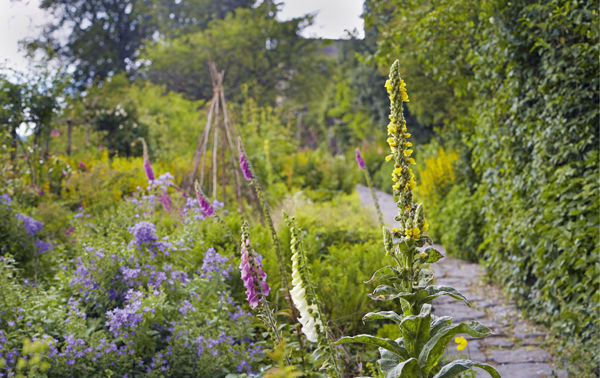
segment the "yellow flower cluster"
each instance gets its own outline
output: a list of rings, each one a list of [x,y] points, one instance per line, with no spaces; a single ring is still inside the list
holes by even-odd
[[[415,175],[410,167],[416,163],[413,157],[413,145],[408,139],[412,136],[408,132],[403,112],[403,103],[409,102],[406,90],[406,83],[400,77],[398,60],[392,65],[389,78],[385,84],[390,100],[390,121],[387,127],[388,136],[387,140],[391,153],[384,159],[387,161],[394,160],[394,168],[392,172],[393,190],[398,202],[399,215],[401,219],[400,228],[392,230],[397,237],[404,237],[411,238],[416,241],[420,240],[425,229],[424,217],[422,213],[417,217],[417,206],[413,201],[413,192],[416,187]]]

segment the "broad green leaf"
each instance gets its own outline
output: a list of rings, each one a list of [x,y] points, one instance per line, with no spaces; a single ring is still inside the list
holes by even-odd
[[[480,363],[469,360],[461,359],[463,360],[459,360],[453,361],[443,366],[439,372],[432,378],[451,378],[456,376],[461,373],[471,369],[474,367],[478,367],[486,371],[494,378],[500,378],[500,374],[496,370],[496,369],[489,365],[484,363]]]
[[[451,287],[445,286],[431,285],[424,289],[427,293],[427,297],[423,298],[423,302],[429,302],[434,299],[442,295],[447,295],[464,302],[468,305],[469,303],[466,297],[457,290]]]
[[[384,266],[386,267],[381,268],[374,272],[372,276],[369,280],[363,283],[368,284],[376,282],[381,281],[381,277],[384,273],[384,272],[388,271],[389,272],[385,275],[388,276],[392,276],[395,271],[392,267],[388,266]]]
[[[431,326],[430,333],[430,337],[433,337],[442,327],[446,326],[450,326],[452,321],[452,317],[446,316],[438,317],[432,316],[434,320],[432,321]]]
[[[474,321],[468,324],[462,323],[455,325],[451,325],[443,327],[437,331],[437,333],[431,337],[424,346],[419,356],[419,364],[427,374],[428,373],[443,354],[447,345],[452,339],[456,335],[465,333],[474,337],[483,337],[489,335],[490,329]]]
[[[420,253],[423,252],[427,253],[427,257],[425,261],[425,263],[434,263],[438,261],[444,257],[440,250],[436,249],[438,248],[434,246],[427,246],[418,248],[417,249]],[[416,257],[417,259],[421,256],[417,255]]]
[[[409,377],[413,378],[424,377],[419,366],[418,362],[416,358],[411,358],[407,360],[398,364],[391,370],[387,372],[386,377],[387,378]]]
[[[343,337],[336,342],[336,345],[348,343],[363,343],[375,345],[385,349],[397,355],[401,356],[406,354],[406,350],[402,347],[394,340],[385,338],[381,338],[366,334],[359,335],[350,337]]]
[[[402,316],[392,311],[382,311],[378,312],[370,312],[363,316],[363,322],[373,320],[382,319],[386,319],[391,320],[399,324],[402,322]]]
[[[425,304],[421,309],[420,313],[417,315],[406,316],[402,321],[400,327],[401,327],[404,343],[406,348],[411,355],[417,355],[418,353],[429,338],[430,328],[431,308],[431,304]]]

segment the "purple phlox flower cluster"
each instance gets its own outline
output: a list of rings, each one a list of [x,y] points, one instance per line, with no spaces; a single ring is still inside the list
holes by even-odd
[[[191,303],[189,300],[184,300],[180,307],[179,308],[179,312],[184,315],[188,313],[189,312],[196,312],[197,310]]]
[[[267,276],[262,267],[262,261],[256,256],[258,255],[251,247],[249,239],[245,239],[242,243],[241,250],[241,262],[240,264],[241,278],[246,289],[247,299],[251,308],[256,308],[258,305],[261,298],[268,296],[270,289],[266,281]]]
[[[77,316],[84,320],[87,318],[87,314],[79,309],[80,300],[73,297],[70,297],[68,301],[68,307],[69,307],[67,315],[68,318],[67,321],[68,322],[72,316]]]
[[[359,169],[361,169],[365,168],[365,163],[363,158],[358,148],[356,148],[355,151],[355,156]]]
[[[35,236],[43,227],[43,223],[23,214],[17,214],[17,219],[22,221],[27,233],[32,236]]]
[[[240,319],[246,319],[252,316],[252,314],[248,312],[244,311],[240,305],[235,305],[235,311],[229,312],[229,319],[232,321],[237,321]]]
[[[159,178],[151,182],[151,184],[149,188],[148,187],[149,190],[153,188],[160,188],[163,192],[167,191],[169,187],[173,187],[174,185],[174,177],[171,173],[167,172],[159,176]]]
[[[7,193],[0,195],[0,203],[10,206],[12,204],[12,200],[11,196]]]
[[[79,286],[80,292],[86,296],[99,287],[99,284],[95,280],[92,272],[97,270],[98,268],[91,263],[89,267],[84,262],[81,257],[77,257],[76,262],[77,262],[77,266],[69,283],[70,286]]]
[[[252,179],[252,175],[250,167],[244,152],[241,147],[241,144],[238,145],[239,161],[240,167],[244,177],[248,181]]]
[[[136,223],[133,227],[129,228],[130,233],[134,236],[136,244],[139,246],[146,244],[151,243],[157,240],[158,238],[156,235],[156,229],[155,225],[151,223],[146,221],[141,221],[143,222]]]
[[[252,342],[249,338],[244,338],[243,340],[239,341],[241,346],[243,347],[241,353],[234,349],[230,352],[237,358],[241,358],[236,370],[241,373],[245,369],[248,374],[252,375],[257,373],[251,371],[251,367],[249,361],[251,362],[256,361],[261,359],[263,354],[263,350],[260,344]]]
[[[107,312],[106,314],[107,320],[105,324],[113,334],[114,337],[117,337],[130,328],[135,328],[143,319],[143,313],[140,312],[142,303],[143,296],[142,292],[129,289],[126,295],[126,299],[127,305],[123,308],[117,308]]]
[[[116,278],[121,278],[126,285],[130,287],[138,287],[146,284],[153,287],[159,287],[164,283],[168,284],[171,290],[175,290],[175,286],[176,282],[181,282],[181,284],[185,286],[190,280],[188,274],[182,271],[176,271],[172,270],[172,265],[168,264],[164,264],[161,271],[155,265],[147,264],[142,267],[137,263],[134,268],[124,267],[120,267],[120,275]]]
[[[223,331],[222,330],[217,338],[206,337],[202,335],[197,338],[195,342],[196,346],[197,356],[199,357],[203,355],[206,350],[211,356],[215,357],[220,354],[218,347],[223,344],[228,345],[234,344],[234,339]]]
[[[204,256],[203,263],[200,274],[201,277],[210,280],[217,276],[221,276],[224,278],[229,278],[233,269],[230,263],[228,258],[221,255],[213,248],[211,246],[206,252]]]
[[[36,247],[39,251],[39,253],[44,253],[52,249],[53,247],[51,243],[42,241],[41,239],[38,239],[35,241],[35,245]]]

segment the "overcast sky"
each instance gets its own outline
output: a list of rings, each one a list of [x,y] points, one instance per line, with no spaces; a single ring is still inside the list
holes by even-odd
[[[347,35],[346,30],[357,30],[362,37],[363,23],[361,17],[363,0],[285,0],[278,18],[284,20],[304,15],[308,13],[317,14],[313,25],[305,30],[303,35],[309,37],[343,38]],[[26,69],[27,64],[23,52],[19,51],[18,40],[39,35],[42,25],[49,21],[50,17],[38,8],[39,0],[0,0],[0,65],[11,67],[21,70]]]

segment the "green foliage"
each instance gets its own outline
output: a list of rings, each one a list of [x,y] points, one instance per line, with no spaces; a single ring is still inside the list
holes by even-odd
[[[597,315],[600,306],[598,261],[600,198],[597,182],[598,162],[599,84],[597,59],[599,48],[597,2],[560,1],[531,2],[515,4],[491,0],[474,4],[468,1],[392,2],[374,1],[374,22],[380,14],[390,15],[380,23],[384,31],[377,56],[383,64],[401,51],[413,51],[404,66],[407,72],[418,67],[441,90],[439,100],[435,92],[410,97],[436,112],[440,109],[445,116],[442,134],[454,149],[465,141],[468,148],[461,151],[461,160],[475,170],[464,174],[443,204],[444,224],[461,233],[477,230],[472,238],[446,240],[457,253],[471,258],[479,242],[478,257],[483,258],[488,268],[534,319],[550,325],[564,343],[597,351],[600,324]],[[597,365],[598,360],[585,362],[588,366]],[[474,199],[465,210],[468,197]],[[468,221],[467,214],[480,221]],[[420,117],[437,117],[423,113]]]
[[[247,85],[250,96],[263,104],[274,104],[276,94],[275,89],[279,87],[281,93],[287,96],[300,93],[316,93],[318,87],[308,85],[308,81],[324,69],[316,52],[317,45],[310,40],[302,39],[297,34],[308,20],[304,17],[283,22],[276,21],[276,7],[270,2],[264,2],[257,7],[250,9],[239,8],[234,13],[230,13],[222,20],[212,20],[205,30],[159,42],[147,47],[143,56],[151,62],[146,72],[151,81],[166,85],[167,89],[182,93],[192,99],[210,99],[212,95],[212,85],[207,67],[209,61],[216,62],[218,69],[225,72],[224,81],[225,95],[236,102],[242,99],[242,85]]]

